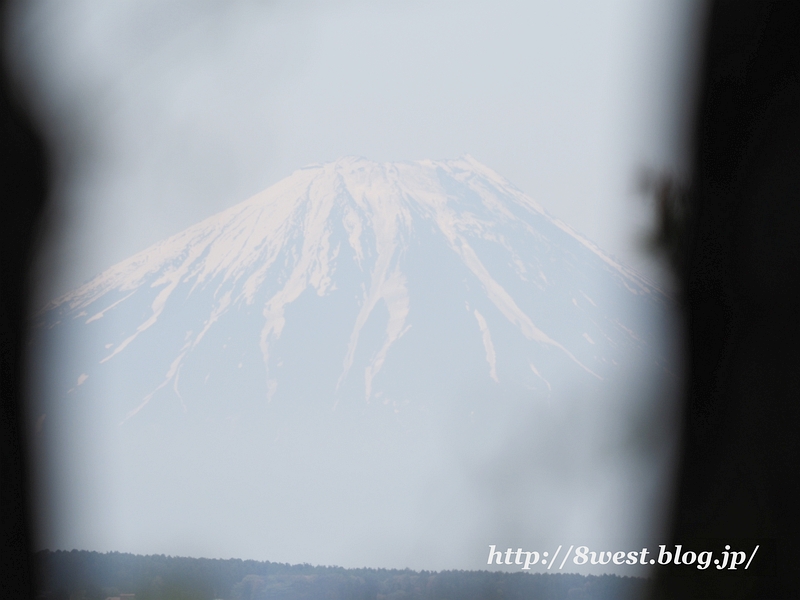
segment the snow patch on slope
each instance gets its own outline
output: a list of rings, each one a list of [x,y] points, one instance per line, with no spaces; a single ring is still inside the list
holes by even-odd
[[[491,335],[486,321],[482,314],[476,309],[475,309],[473,313],[478,323],[482,335],[482,339],[486,354],[486,359],[490,369],[490,376],[495,382],[499,382],[496,371],[496,353],[491,339]]]

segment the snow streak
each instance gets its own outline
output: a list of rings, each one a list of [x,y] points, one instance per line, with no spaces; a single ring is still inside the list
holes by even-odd
[[[189,332],[187,340],[167,370],[162,381],[130,415],[140,410],[157,390],[172,382],[178,396],[177,382],[183,361],[229,310],[256,304],[262,317],[258,341],[267,374],[268,398],[277,388],[278,382],[270,371],[271,347],[285,328],[287,307],[309,290],[324,297],[336,289],[336,271],[343,247],[363,277],[362,295],[342,360],[338,386],[344,383],[353,367],[362,331],[381,303],[387,312],[381,343],[364,368],[364,393],[368,401],[393,345],[409,330],[409,316],[413,303],[403,262],[412,239],[420,229],[433,230],[480,284],[480,292],[525,339],[557,351],[594,377],[600,378],[522,309],[518,300],[488,268],[483,247],[501,248],[509,257],[509,268],[521,282],[531,273],[539,290],[551,285],[537,260],[525,256],[526,240],[543,238],[534,220],[578,243],[606,264],[632,293],[646,295],[657,289],[549,215],[534,201],[496,173],[468,156],[456,160],[379,163],[353,157],[301,169],[268,189],[157,244],[116,265],[75,290],[50,303],[44,310],[83,314],[91,307],[87,324],[118,308],[130,297],[153,292],[148,313],[131,333],[113,345],[100,362],[112,360],[153,327],[173,298],[176,288],[189,289],[182,299],[201,289],[212,290],[213,305],[198,333]],[[473,313],[477,320],[491,379],[497,382],[497,358],[486,318],[476,309]],[[517,231],[521,237],[511,241],[507,231]]]

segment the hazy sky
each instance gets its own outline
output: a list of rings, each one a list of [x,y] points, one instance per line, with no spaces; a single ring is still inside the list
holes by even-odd
[[[303,165],[355,154],[375,160],[439,159],[469,154],[509,179],[554,214],[619,258],[658,279],[659,265],[641,251],[640,238],[650,224],[650,210],[636,190],[636,175],[643,167],[680,172],[681,118],[686,106],[687,58],[693,47],[698,3],[643,0],[536,2],[531,1],[285,2],[34,0],[12,20],[10,56],[32,96],[57,151],[58,173],[46,241],[43,299],[58,295],[126,257],[273,184]]]
[[[454,158],[467,154],[504,176],[552,213],[625,262],[660,280],[664,276],[656,260],[642,251],[642,239],[651,223],[650,208],[635,188],[641,168],[682,173],[683,116],[687,108],[700,3],[661,0],[573,1],[422,1],[254,2],[131,0],[34,0],[16,5],[8,53],[53,144],[56,167],[53,200],[44,231],[39,297],[40,305],[150,245],[259,192],[303,166],[354,154],[378,161]],[[611,415],[609,423],[626,420],[618,405],[637,404],[636,394],[617,395],[563,402],[563,431],[551,426],[549,433],[566,445],[569,426],[614,439],[616,432],[597,415]],[[585,477],[570,483],[583,490],[609,471],[637,475],[629,464],[588,453],[611,471],[586,468]],[[569,527],[587,531],[602,522],[604,512],[581,509]],[[210,535],[191,554],[241,555],[241,548],[213,547],[219,541]],[[122,472],[105,447],[98,453],[87,437],[86,453]],[[53,361],[68,362],[85,350],[67,344]],[[101,480],[88,463],[74,466],[92,485]],[[98,533],[110,541],[104,549],[114,549],[116,529]],[[138,529],[138,522],[108,519],[120,528]],[[202,481],[203,461],[194,461],[195,483]],[[76,488],[83,484],[70,473],[60,475]],[[100,530],[104,521],[89,514],[88,522]],[[602,505],[580,495],[581,506]],[[535,438],[520,427],[519,439]],[[498,434],[499,452],[509,442]],[[616,478],[599,483],[610,489]],[[147,553],[152,546],[129,547]],[[299,555],[284,560],[312,560]],[[57,424],[68,435],[70,425]],[[173,535],[168,522],[163,535]]]

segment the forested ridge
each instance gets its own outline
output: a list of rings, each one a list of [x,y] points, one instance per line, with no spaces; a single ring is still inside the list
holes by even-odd
[[[101,600],[121,594],[135,594],[136,600],[488,600],[617,600],[641,596],[646,583],[645,579],[610,575],[598,576],[556,573],[513,573],[482,571],[421,571],[386,569],[348,569],[332,566],[293,565],[249,560],[192,558],[157,555],[144,556],[114,552],[106,553],[74,551],[40,551],[35,556],[38,573],[38,599],[43,600]]]

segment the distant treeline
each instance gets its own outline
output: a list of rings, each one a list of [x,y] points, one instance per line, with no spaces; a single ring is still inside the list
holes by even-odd
[[[348,569],[337,567],[286,564],[235,559],[230,560],[90,552],[89,551],[41,551],[35,555],[40,600],[103,600],[110,597],[133,593],[137,600],[501,600],[621,600],[642,597],[646,583],[645,579],[608,575],[599,576],[568,574],[474,571],[444,571],[440,572],[380,569]]]

